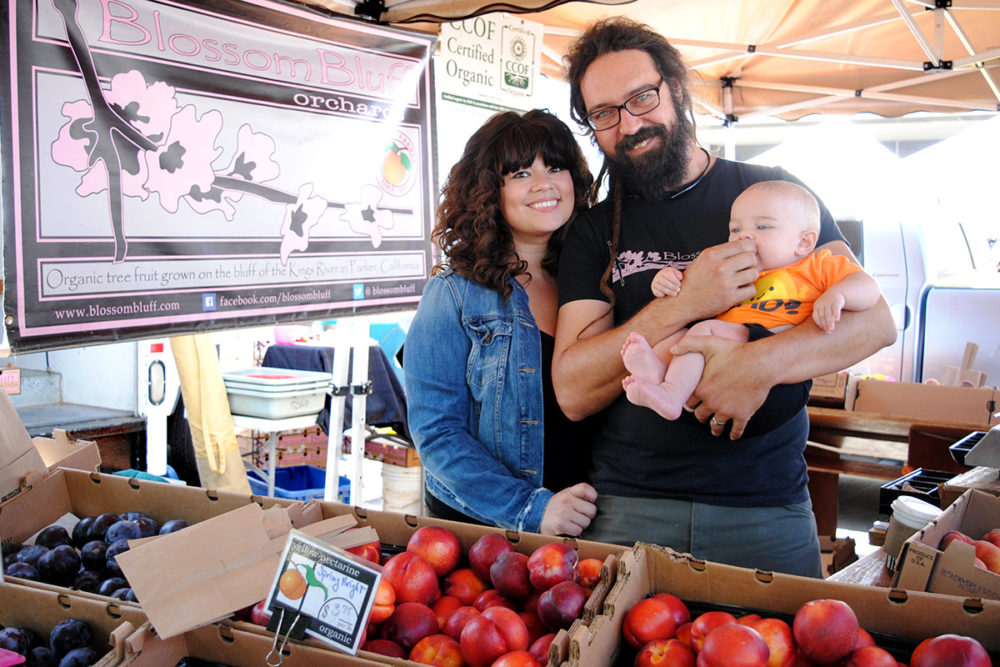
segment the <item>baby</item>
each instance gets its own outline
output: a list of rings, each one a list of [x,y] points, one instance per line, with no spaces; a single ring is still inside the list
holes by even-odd
[[[820,228],[820,215],[817,200],[804,188],[789,181],[765,181],[750,186],[734,201],[731,211],[729,240],[750,239],[756,244],[759,278],[755,283],[756,295],[712,320],[701,321],[666,338],[653,348],[640,333],[630,333],[622,349],[624,365],[631,374],[622,381],[627,397],[634,404],[649,407],[666,419],[677,419],[699,382],[706,363],[701,353],[688,353],[670,359],[669,349],[684,335],[711,335],[744,342],[750,340],[752,328],[763,328],[773,333],[789,328],[811,317],[820,329],[832,333],[843,310],[859,311],[875,306],[881,295],[877,282],[848,257],[833,254],[828,250],[814,251]],[[654,296],[676,296],[682,287],[682,274],[675,267],[659,270],[651,283]]]

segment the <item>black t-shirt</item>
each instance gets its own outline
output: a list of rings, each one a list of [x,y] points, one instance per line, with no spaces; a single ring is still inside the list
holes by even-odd
[[[759,437],[744,437],[736,441],[712,436],[707,426],[685,413],[676,421],[665,420],[648,408],[632,405],[622,393],[599,417],[598,431],[594,440],[591,479],[599,493],[628,496],[665,497],[732,506],[776,506],[808,500],[806,465],[803,456],[809,421],[804,409],[784,425]],[[726,242],[732,201],[749,185],[764,180],[787,180],[802,183],[782,169],[718,160],[697,186],[675,199],[652,202],[631,195],[622,202],[622,224],[616,262],[608,282],[615,294],[614,321],[617,326],[631,317],[653,299],[650,287],[655,272],[669,265],[684,270],[704,248]],[[606,200],[580,217],[573,224],[560,258],[559,285],[560,305],[580,299],[606,300],[599,290],[600,278],[608,262],[612,223],[612,202]],[[829,211],[821,203],[822,228],[818,245],[842,238]]]
[[[593,436],[593,424],[589,419],[574,423],[564,415],[557,403],[551,378],[551,369],[555,338],[541,331],[542,368],[544,411],[544,464],[543,483],[546,488],[556,492],[587,479],[591,448],[590,441]]]

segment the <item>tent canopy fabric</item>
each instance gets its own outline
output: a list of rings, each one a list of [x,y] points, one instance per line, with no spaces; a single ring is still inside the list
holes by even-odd
[[[1000,0],[630,0],[294,0],[327,12],[360,17],[424,32],[437,32],[440,23],[498,11],[525,14],[525,18],[545,25],[542,72],[552,77],[563,78],[562,56],[581,31],[594,21],[607,16],[626,15],[651,25],[681,51],[691,69],[696,111],[731,121],[764,115],[793,119],[812,113],[843,114],[870,112],[893,117],[921,110],[945,113],[1000,110]]]

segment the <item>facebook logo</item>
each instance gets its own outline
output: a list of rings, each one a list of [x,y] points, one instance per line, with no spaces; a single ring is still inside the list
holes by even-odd
[[[216,293],[204,293],[202,296],[202,305],[203,311],[216,311]]]
[[[365,299],[365,293],[364,284],[353,284],[353,300]]]

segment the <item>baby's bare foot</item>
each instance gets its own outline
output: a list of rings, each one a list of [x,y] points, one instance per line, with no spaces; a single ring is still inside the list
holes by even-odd
[[[628,335],[622,349],[623,362],[627,370],[638,378],[651,383],[657,383],[661,381],[666,370],[666,366],[663,361],[659,359],[644,337],[637,332],[633,331]]]

